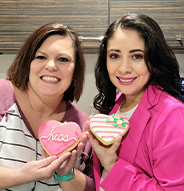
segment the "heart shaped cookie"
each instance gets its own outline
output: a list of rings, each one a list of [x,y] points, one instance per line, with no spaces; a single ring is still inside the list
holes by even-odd
[[[95,135],[97,139],[105,145],[109,145],[113,143],[118,136],[123,136],[128,131],[129,127],[129,123],[128,119],[123,117],[119,114],[114,114],[109,116],[104,114],[97,114],[90,118],[90,128],[91,132]]]
[[[45,122],[40,126],[38,134],[39,135],[39,139],[42,145],[46,152],[50,155],[59,157],[60,156],[66,152],[73,150],[76,147],[80,140],[81,134],[81,130],[78,124],[74,122],[71,122],[61,123],[57,121],[53,120],[49,120]]]

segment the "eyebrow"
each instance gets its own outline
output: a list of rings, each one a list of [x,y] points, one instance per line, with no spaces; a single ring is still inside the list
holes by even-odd
[[[120,52],[120,50],[118,49],[112,49],[108,50],[108,52],[115,51],[116,52]]]
[[[139,51],[144,53],[144,51],[140,49],[133,49],[135,50],[131,50],[130,53],[136,52]]]
[[[35,54],[38,53],[40,53],[45,55],[47,54],[39,50],[37,50]]]
[[[139,49],[135,49],[128,51],[131,53],[139,51],[145,53],[143,50]],[[118,52],[122,52],[118,49],[111,49],[107,51],[109,52],[113,51]]]

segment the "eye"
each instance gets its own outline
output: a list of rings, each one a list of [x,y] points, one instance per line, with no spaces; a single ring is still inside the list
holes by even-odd
[[[69,62],[69,59],[65,58],[66,57],[62,57],[57,60],[60,62]]]
[[[144,58],[144,55],[140,54],[136,54],[131,57],[136,60],[140,60]]]
[[[45,56],[39,55],[34,58],[40,60],[45,60],[47,58]]]
[[[119,58],[119,55],[114,53],[112,55],[111,53],[109,57],[112,59],[116,59]]]

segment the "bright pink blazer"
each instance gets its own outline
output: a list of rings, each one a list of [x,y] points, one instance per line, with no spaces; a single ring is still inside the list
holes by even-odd
[[[96,186],[96,190],[99,191],[100,186],[106,191],[164,191],[184,191],[184,112],[184,105],[174,98],[165,92],[157,89],[154,86],[150,85],[144,94],[136,110],[130,119],[130,127],[128,133],[124,136],[118,151],[119,159],[101,184],[100,183],[101,173],[99,161],[94,151],[94,171]],[[123,93],[117,100],[115,105],[110,114],[115,113],[124,99]]]

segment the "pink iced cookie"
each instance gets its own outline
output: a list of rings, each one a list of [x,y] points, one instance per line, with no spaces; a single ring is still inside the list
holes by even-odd
[[[115,114],[109,116],[104,114],[95,114],[90,120],[90,128],[91,132],[95,135],[97,139],[105,145],[109,145],[113,143],[118,136],[122,136],[125,135],[129,128],[129,123],[128,119],[118,114],[115,115]]]
[[[58,157],[66,152],[73,150],[76,147],[80,140],[81,134],[81,130],[78,124],[74,122],[62,123],[59,122],[54,120],[49,120],[45,122],[40,126],[38,134],[39,135],[39,139],[42,145],[45,150],[49,155],[56,156]]]

